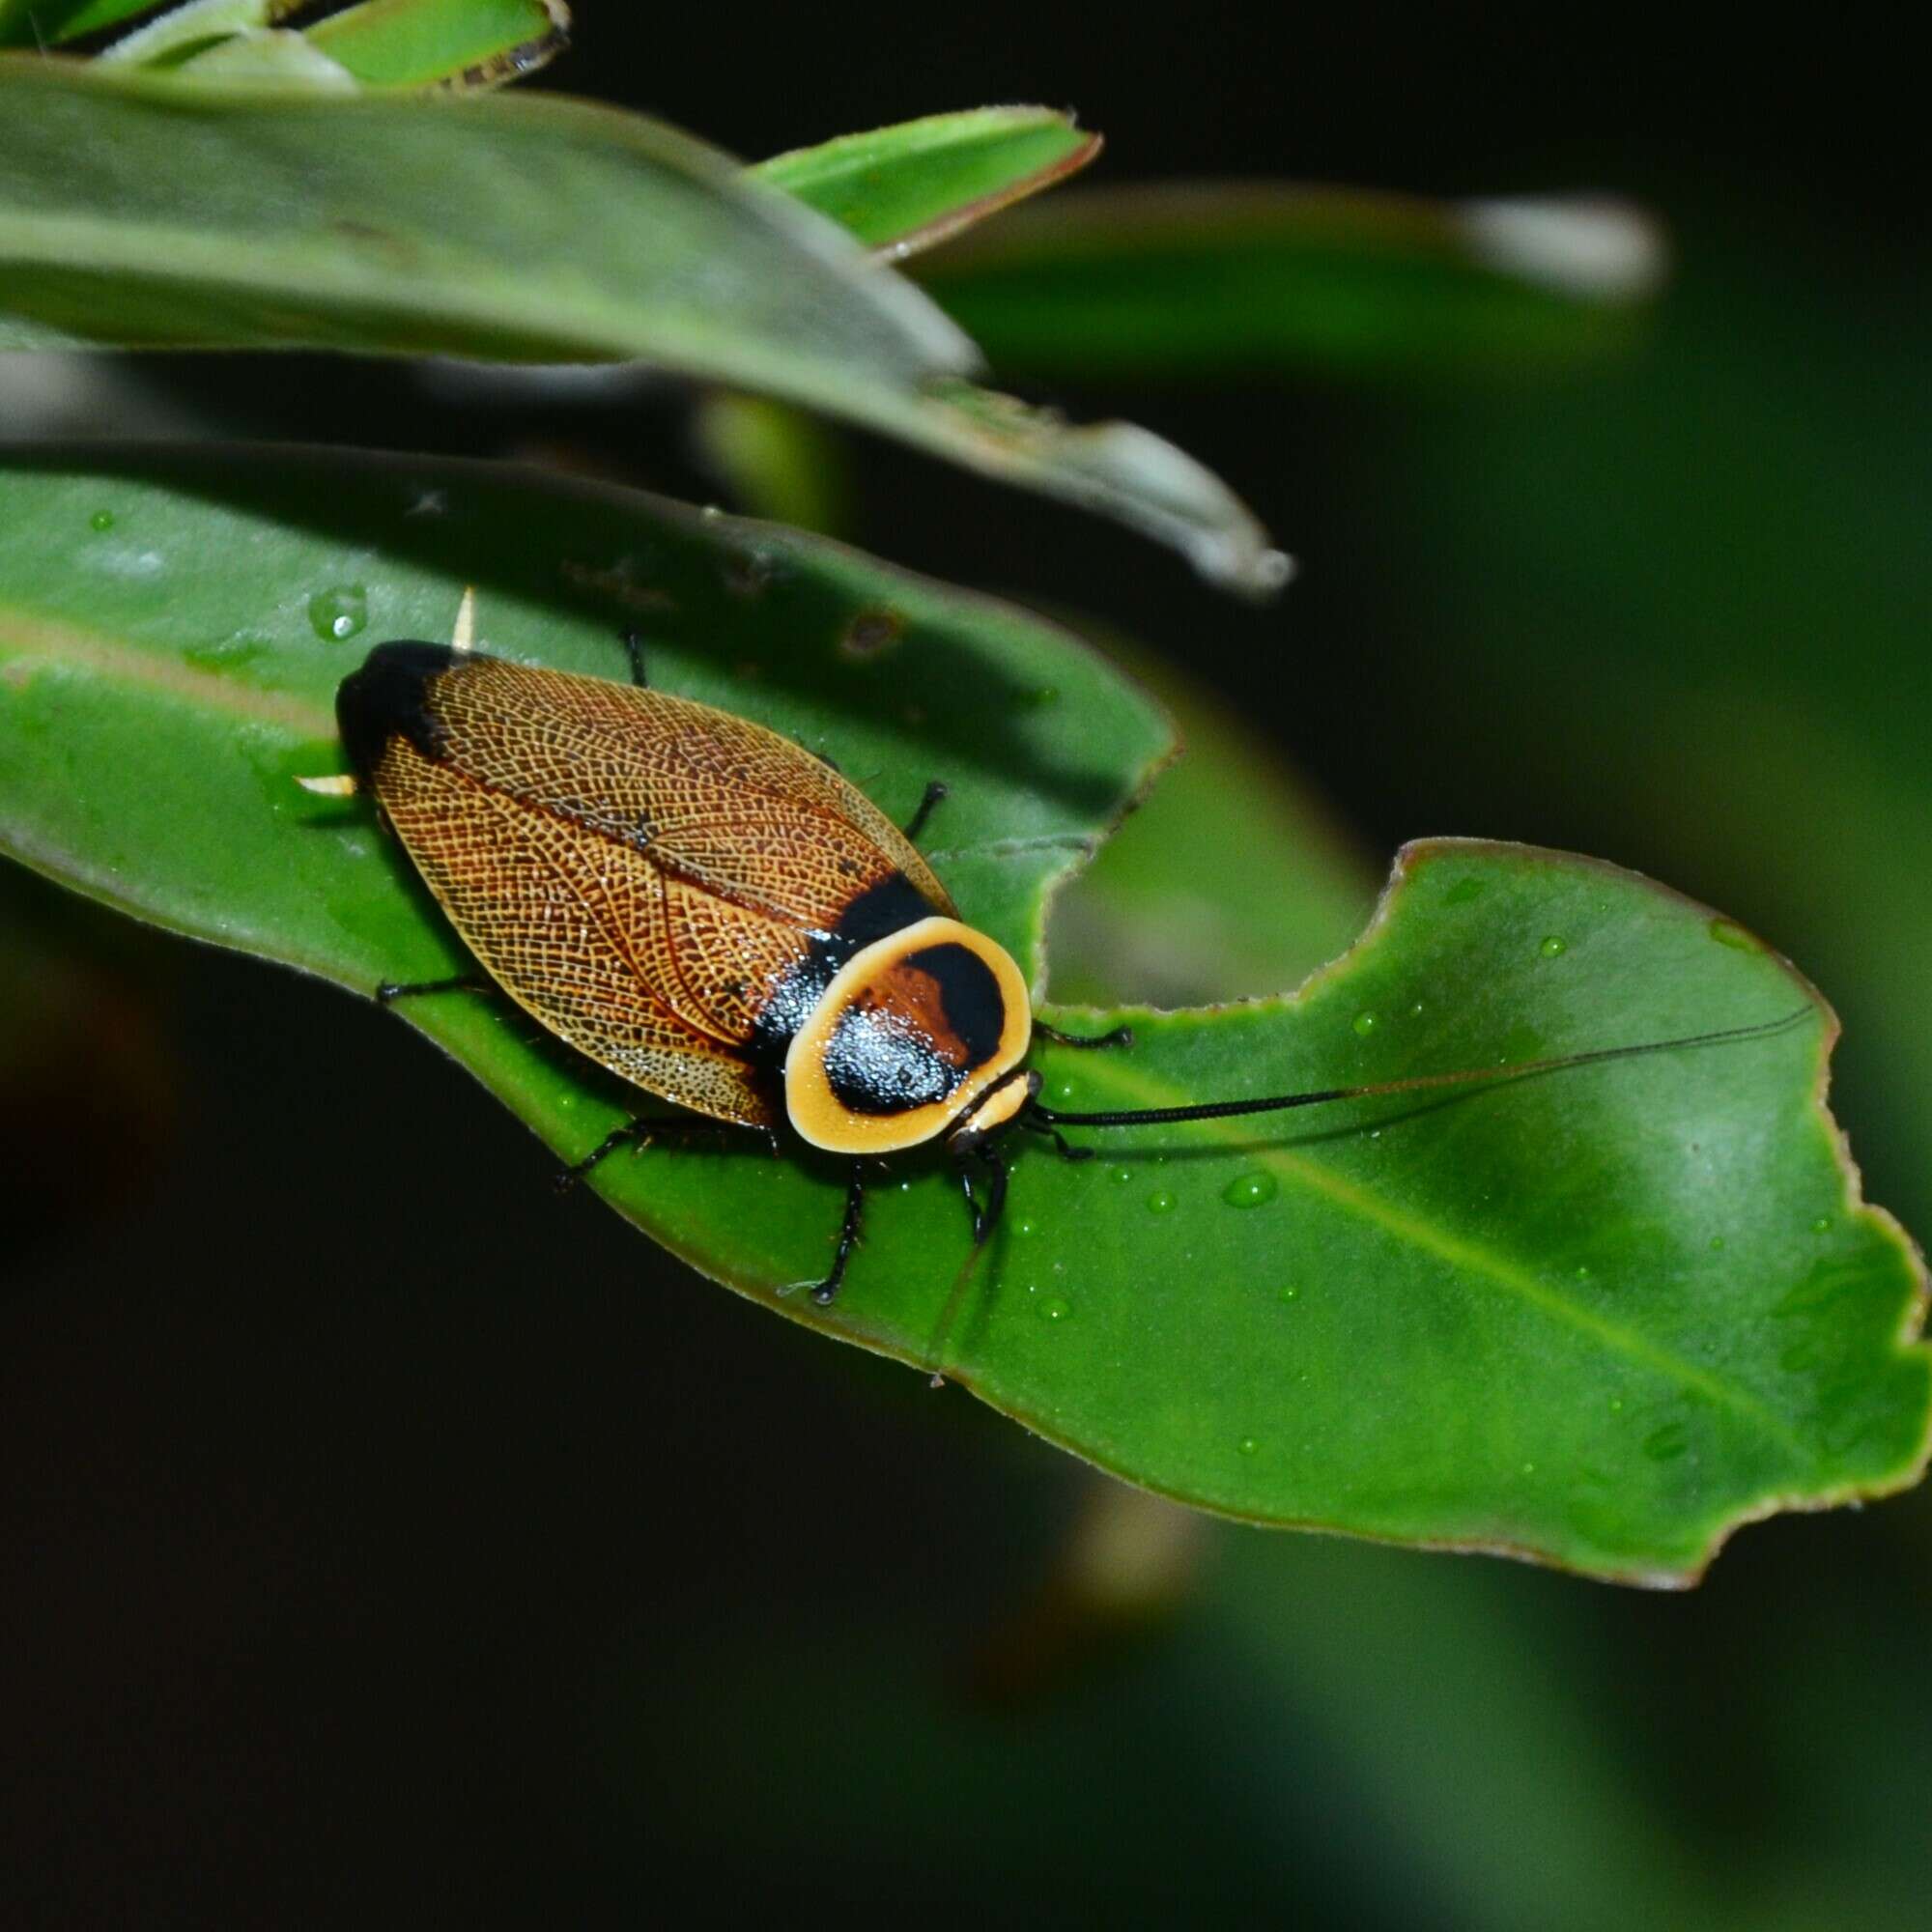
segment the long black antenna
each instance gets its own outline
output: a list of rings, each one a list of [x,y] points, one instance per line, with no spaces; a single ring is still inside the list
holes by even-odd
[[[1785,1031],[1816,1012],[1809,1004],[1774,1020],[1685,1037],[1591,1050],[1547,1059],[1414,1076],[1390,1081],[1250,1099],[1236,1099],[1162,1108],[1087,1113],[1056,1110],[1035,1103],[1028,1117],[1048,1125],[1104,1127],[1175,1123],[1256,1115],[1346,1100],[1402,1094],[1466,1084],[1511,1080],[1616,1060],[1758,1037]]]

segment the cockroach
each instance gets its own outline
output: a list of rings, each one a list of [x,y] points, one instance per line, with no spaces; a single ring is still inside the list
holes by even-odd
[[[314,792],[369,794],[491,983],[574,1049],[637,1087],[687,1111],[674,1120],[639,1116],[610,1133],[559,1179],[574,1183],[625,1144],[739,1126],[781,1146],[781,1131],[851,1161],[844,1213],[831,1268],[810,1293],[822,1306],[835,1298],[861,1233],[867,1162],[939,1141],[960,1173],[977,1250],[1000,1220],[1009,1178],[1001,1143],[1017,1126],[1050,1136],[1067,1158],[1089,1157],[1061,1132],[1219,1120],[1527,1075],[1772,1033],[1803,1016],[1535,1061],[1306,1092],[1127,1111],[1071,1112],[1045,1107],[1027,1056],[1036,1037],[1076,1047],[1129,1046],[1127,1028],[1094,1037],[1065,1036],[1036,1018],[1021,970],[998,943],[966,923],[914,842],[946,788],[934,781],[902,830],[827,761],[758,723],[649,687],[638,639],[630,636],[631,683],[518,665],[473,648],[473,601],[466,596],[452,643],[384,641],[339,686],[336,718],[353,775],[299,781]],[[486,984],[462,979],[377,989],[381,1001]]]

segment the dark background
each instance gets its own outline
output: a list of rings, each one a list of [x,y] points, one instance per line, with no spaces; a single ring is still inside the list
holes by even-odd
[[[80,1923],[693,1914],[811,1901],[944,1919],[1293,1915],[1349,1926],[1921,1926],[1931,1873],[1932,1697],[1923,1685],[1932,1512],[1923,1498],[1747,1530],[1693,1596],[1645,1597],[1505,1566],[1146,1520],[1131,1589],[1100,1590],[1079,1559],[1098,1486],[969,1399],[786,1327],[671,1266],[591,1202],[554,1203],[542,1151],[408,1030],[316,985],[94,920],[12,881],[8,917],[66,964],[0,1096],[0,1882],[8,1922]],[[1447,193],[1607,187],[1649,205],[1673,232],[1675,283],[1628,355],[1563,375],[1290,374],[1268,382],[1058,391],[1083,414],[1126,413],[1165,431],[1236,483],[1305,567],[1279,605],[1245,610],[1122,532],[876,445],[858,448],[859,541],[894,561],[1102,617],[1166,654],[1267,729],[1356,832],[1372,872],[1403,837],[1455,831],[1599,852],[1724,906],[1813,973],[1848,1020],[1836,1096],[1876,1199],[1932,1227],[1924,959],[1932,955],[1928,508],[1924,177],[1908,66],[1855,12],[1813,17],[1788,45],[1696,14],[1256,9],[1142,23],[1092,9],[724,11],[694,21],[582,0],[579,49],[545,83],[655,111],[749,156],[943,107],[1014,99],[1071,105],[1109,137],[1104,179],[1282,176]],[[144,366],[152,393],[221,430],[498,453],[544,439],[681,495],[715,496],[674,399],[559,413],[439,402],[406,369],[227,359]]]

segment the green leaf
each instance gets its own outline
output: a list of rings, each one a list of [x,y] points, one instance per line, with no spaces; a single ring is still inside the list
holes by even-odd
[[[86,341],[156,346],[297,346],[566,361],[648,359],[696,377],[776,395],[869,426],[984,472],[1105,512],[1182,550],[1202,572],[1243,592],[1267,592],[1286,569],[1246,509],[1209,472],[1151,434],[1118,422],[1078,428],[975,389],[959,379],[977,364],[974,349],[913,286],[872,263],[844,233],[677,132],[633,116],[553,98],[486,97],[435,106],[384,95],[339,98],[189,86],[177,76],[108,76],[57,60],[0,59],[0,348]]]
[[[1332,812],[1224,702],[1152,653],[1091,623],[1075,626],[1153,693],[1177,724],[1187,753],[1055,902],[1051,986],[1055,999],[1094,1004],[1143,1003],[1170,1007],[1266,994],[1302,977],[1348,948],[1374,907],[1378,882],[1365,854],[1343,833]]]
[[[155,19],[115,41],[96,57],[102,66],[172,67],[233,37],[248,36],[293,11],[293,0],[184,0],[184,4],[164,10]]]
[[[567,44],[570,14],[560,0],[365,0],[310,26],[303,35],[310,44],[345,68],[364,86],[419,89],[451,80],[468,87],[488,87],[518,78],[548,64]]]
[[[0,0],[0,46],[56,45],[106,28],[155,8],[156,0]]]
[[[1225,377],[1247,372],[1486,365],[1513,372],[1565,364],[1628,343],[1663,270],[1663,243],[1644,216],[1617,202],[1557,199],[1441,203],[1350,190],[1254,184],[1087,189],[1018,211],[918,266],[919,277],[1001,366],[1084,379],[1134,375]]]
[[[1000,107],[931,116],[778,156],[752,169],[759,179],[799,198],[896,261],[933,245],[1081,170],[1100,152],[1101,136],[1080,130],[1070,115],[1040,107]]]
[[[654,1149],[598,1170],[612,1205],[706,1272],[800,1322],[950,1376],[1045,1435],[1143,1485],[1250,1520],[1519,1552],[1619,1579],[1686,1580],[1734,1524],[1771,1510],[1895,1490],[1923,1465],[1931,1397],[1915,1254],[1888,1217],[1862,1204],[1820,1097],[1827,1039],[1802,980],[1735,927],[1626,872],[1522,847],[1441,844],[1410,849],[1367,937],[1294,998],[1133,1019],[1131,1050],[1040,1052],[1052,1104],[1095,1110],[1412,1076],[1807,1014],[1773,1037],[1277,1119],[1083,1133],[1105,1156],[1068,1165],[1039,1142],[1016,1148],[1009,1214],[973,1274],[955,1179],[938,1153],[903,1158],[876,1193],[841,1302],[824,1313],[786,1289],[824,1272],[843,1193],[839,1162]],[[94,452],[0,470],[0,841],[27,864],[131,913],[366,988],[452,971],[461,952],[364,809],[310,799],[293,778],[338,767],[328,696],[368,640],[442,632],[463,582],[481,584],[484,643],[523,660],[610,670],[620,623],[645,628],[658,683],[756,716],[835,757],[891,812],[907,812],[929,776],[953,783],[930,854],[966,912],[1037,970],[1042,899],[1165,753],[1165,730],[1146,704],[1066,636],[1003,607],[934,588],[822,542],[613,493],[469,467],[274,453],[117,456]],[[564,1157],[581,1155],[625,1116],[627,1095],[492,1001],[454,994],[408,1009]],[[1056,1013],[1077,1031],[1115,1015]]]
[[[209,46],[190,51],[173,71],[190,82],[211,83],[266,90],[292,88],[345,94],[356,91],[356,79],[347,70],[315,48],[302,34],[285,29],[262,29],[234,34]]]

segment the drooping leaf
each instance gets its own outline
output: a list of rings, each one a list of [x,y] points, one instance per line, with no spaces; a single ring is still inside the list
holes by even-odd
[[[1095,157],[1102,137],[1080,129],[1070,115],[1040,107],[1001,107],[937,115],[786,153],[757,164],[753,173],[839,222],[860,239],[897,261],[953,237],[981,220],[1076,173]]]
[[[1259,184],[1089,188],[1019,210],[919,264],[917,275],[1001,366],[1066,377],[1214,377],[1327,367],[1369,370],[1481,366],[1517,372],[1559,365],[1628,342],[1663,272],[1663,244],[1652,222],[1622,203],[1559,198],[1443,203],[1343,189]]]
[[[1610,1577],[1681,1581],[1748,1517],[1898,1488],[1923,1463],[1929,1397],[1916,1258],[1889,1220],[1862,1204],[1819,1097],[1828,1030],[1789,967],[1704,910],[1613,868],[1517,847],[1443,844],[1411,850],[1365,940],[1295,997],[1180,1014],[1137,1013],[1130,1051],[1040,1053],[1053,1105],[1095,1109],[1385,1079],[1799,1016],[1773,1036],[1303,1116],[1085,1134],[1103,1157],[1065,1164],[1042,1143],[1017,1148],[1009,1219],[972,1276],[957,1186],[939,1154],[907,1158],[875,1196],[842,1301],[823,1314],[786,1289],[824,1271],[842,1190],[838,1162],[654,1149],[599,1170],[612,1205],[707,1272],[799,1321],[946,1374],[1052,1438],[1142,1484],[1247,1519],[1532,1554]],[[1037,966],[1042,897],[1164,753],[1160,724],[1099,662],[1047,626],[793,534],[475,468],[264,454],[48,458],[0,474],[0,841],[37,869],[160,923],[322,972],[356,988],[451,971],[459,951],[364,809],[308,799],[293,777],[336,767],[328,696],[368,640],[439,632],[466,581],[482,586],[485,644],[527,661],[610,669],[618,624],[642,626],[661,684],[746,711],[834,755],[889,810],[903,813],[935,773],[956,787],[928,844],[967,914]],[[489,1000],[451,994],[409,1011],[568,1158],[622,1119],[627,1097]],[[1114,1016],[1058,1013],[1075,1031]]]
[[[736,387],[773,393],[902,439],[966,466],[1102,511],[1179,548],[1208,576],[1251,594],[1276,587],[1285,566],[1248,512],[1215,477],[1161,440],[1124,423],[1071,426],[969,385],[976,352],[923,296],[871,260],[839,229],[673,130],[637,117],[554,98],[494,96],[430,105],[378,94],[340,98],[191,85],[178,76],[110,76],[66,61],[0,59],[0,348],[89,342],[158,346],[302,346],[548,361],[647,360]]]

